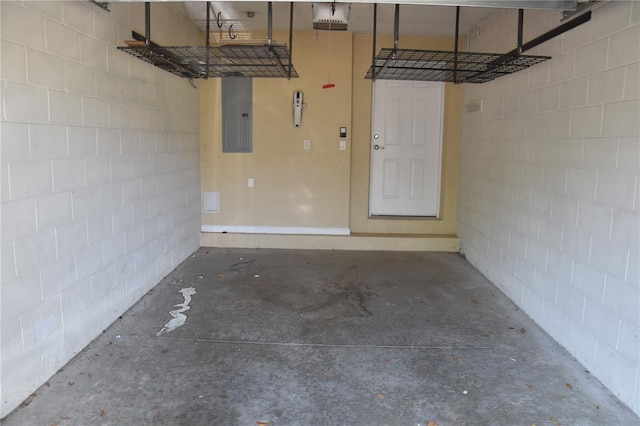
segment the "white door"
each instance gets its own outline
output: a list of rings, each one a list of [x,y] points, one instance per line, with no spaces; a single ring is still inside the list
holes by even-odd
[[[444,98],[444,83],[434,82],[400,81],[378,80],[374,84],[373,116],[372,120],[370,214],[388,216],[410,216],[437,217],[439,213],[442,137]]]

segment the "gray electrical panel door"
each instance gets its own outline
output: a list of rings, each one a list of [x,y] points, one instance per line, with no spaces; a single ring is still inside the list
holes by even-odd
[[[252,152],[252,78],[222,78],[222,121],[223,153],[248,153]]]

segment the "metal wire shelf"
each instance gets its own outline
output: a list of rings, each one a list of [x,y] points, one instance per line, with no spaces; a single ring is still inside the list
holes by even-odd
[[[503,54],[460,52],[456,53],[448,51],[400,49],[383,48],[376,57],[374,63],[369,69],[366,75],[367,79],[405,80],[450,82],[465,83],[484,83],[505,75],[519,71],[550,59],[550,56],[538,56],[522,55],[505,58]]]
[[[274,78],[297,78],[298,74],[292,64],[288,49],[283,45],[243,45],[202,46],[180,46],[166,47],[154,46],[150,47],[133,45],[117,47],[121,50],[157,67],[181,77],[196,78],[226,77],[230,76],[241,77]],[[288,73],[291,64],[291,74]]]

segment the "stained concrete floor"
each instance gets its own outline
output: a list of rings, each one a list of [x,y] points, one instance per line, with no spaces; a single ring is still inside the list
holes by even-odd
[[[442,425],[637,425],[640,420],[466,261],[454,253],[420,253],[215,249],[202,248],[190,257],[17,409],[3,423],[9,425],[72,425],[121,424],[134,425],[427,425],[430,421]],[[194,287],[185,324],[169,333],[155,337],[183,300],[182,288]]]

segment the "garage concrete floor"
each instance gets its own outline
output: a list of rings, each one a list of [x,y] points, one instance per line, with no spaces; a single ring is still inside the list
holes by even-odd
[[[199,249],[66,366],[2,423],[9,425],[129,424],[193,425],[427,425],[430,421],[441,425],[637,425],[640,420],[463,258],[453,253],[365,252],[221,249]],[[155,337],[171,318],[169,312],[185,302],[181,289],[194,287],[183,327]]]

